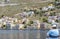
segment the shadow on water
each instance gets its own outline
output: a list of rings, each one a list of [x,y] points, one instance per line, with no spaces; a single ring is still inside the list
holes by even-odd
[[[46,34],[48,30],[0,30],[0,39],[45,39],[46,38]]]

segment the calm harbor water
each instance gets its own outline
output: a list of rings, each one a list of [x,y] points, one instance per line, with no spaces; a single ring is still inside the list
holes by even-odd
[[[0,30],[0,39],[45,39],[46,38],[46,34],[48,30]]]

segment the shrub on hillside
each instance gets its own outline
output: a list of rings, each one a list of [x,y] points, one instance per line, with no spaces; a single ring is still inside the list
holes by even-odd
[[[42,22],[47,22],[48,24],[48,19],[46,18],[41,19],[44,21]]]
[[[49,16],[56,16],[56,13],[54,12],[49,14],[51,15]]]
[[[59,22],[59,20],[56,20],[56,22]]]

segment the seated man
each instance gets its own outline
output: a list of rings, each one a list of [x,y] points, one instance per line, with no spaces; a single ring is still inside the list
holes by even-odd
[[[51,31],[50,29],[47,33],[48,38],[51,39],[58,39],[59,35],[59,32],[57,28],[56,29],[56,25],[53,25]]]

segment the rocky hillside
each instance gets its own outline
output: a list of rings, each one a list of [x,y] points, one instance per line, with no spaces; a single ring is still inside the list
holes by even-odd
[[[1,15],[12,16],[17,13],[23,12],[23,9],[27,7],[30,8],[32,7],[35,8],[33,7],[38,8],[48,5],[49,2],[40,2],[43,1],[48,1],[46,0],[10,0],[10,3],[19,3],[19,5],[15,6],[7,6],[1,7],[0,5],[0,17]],[[4,1],[5,0],[0,0],[0,1]],[[52,0],[50,0],[50,1],[51,1]]]

